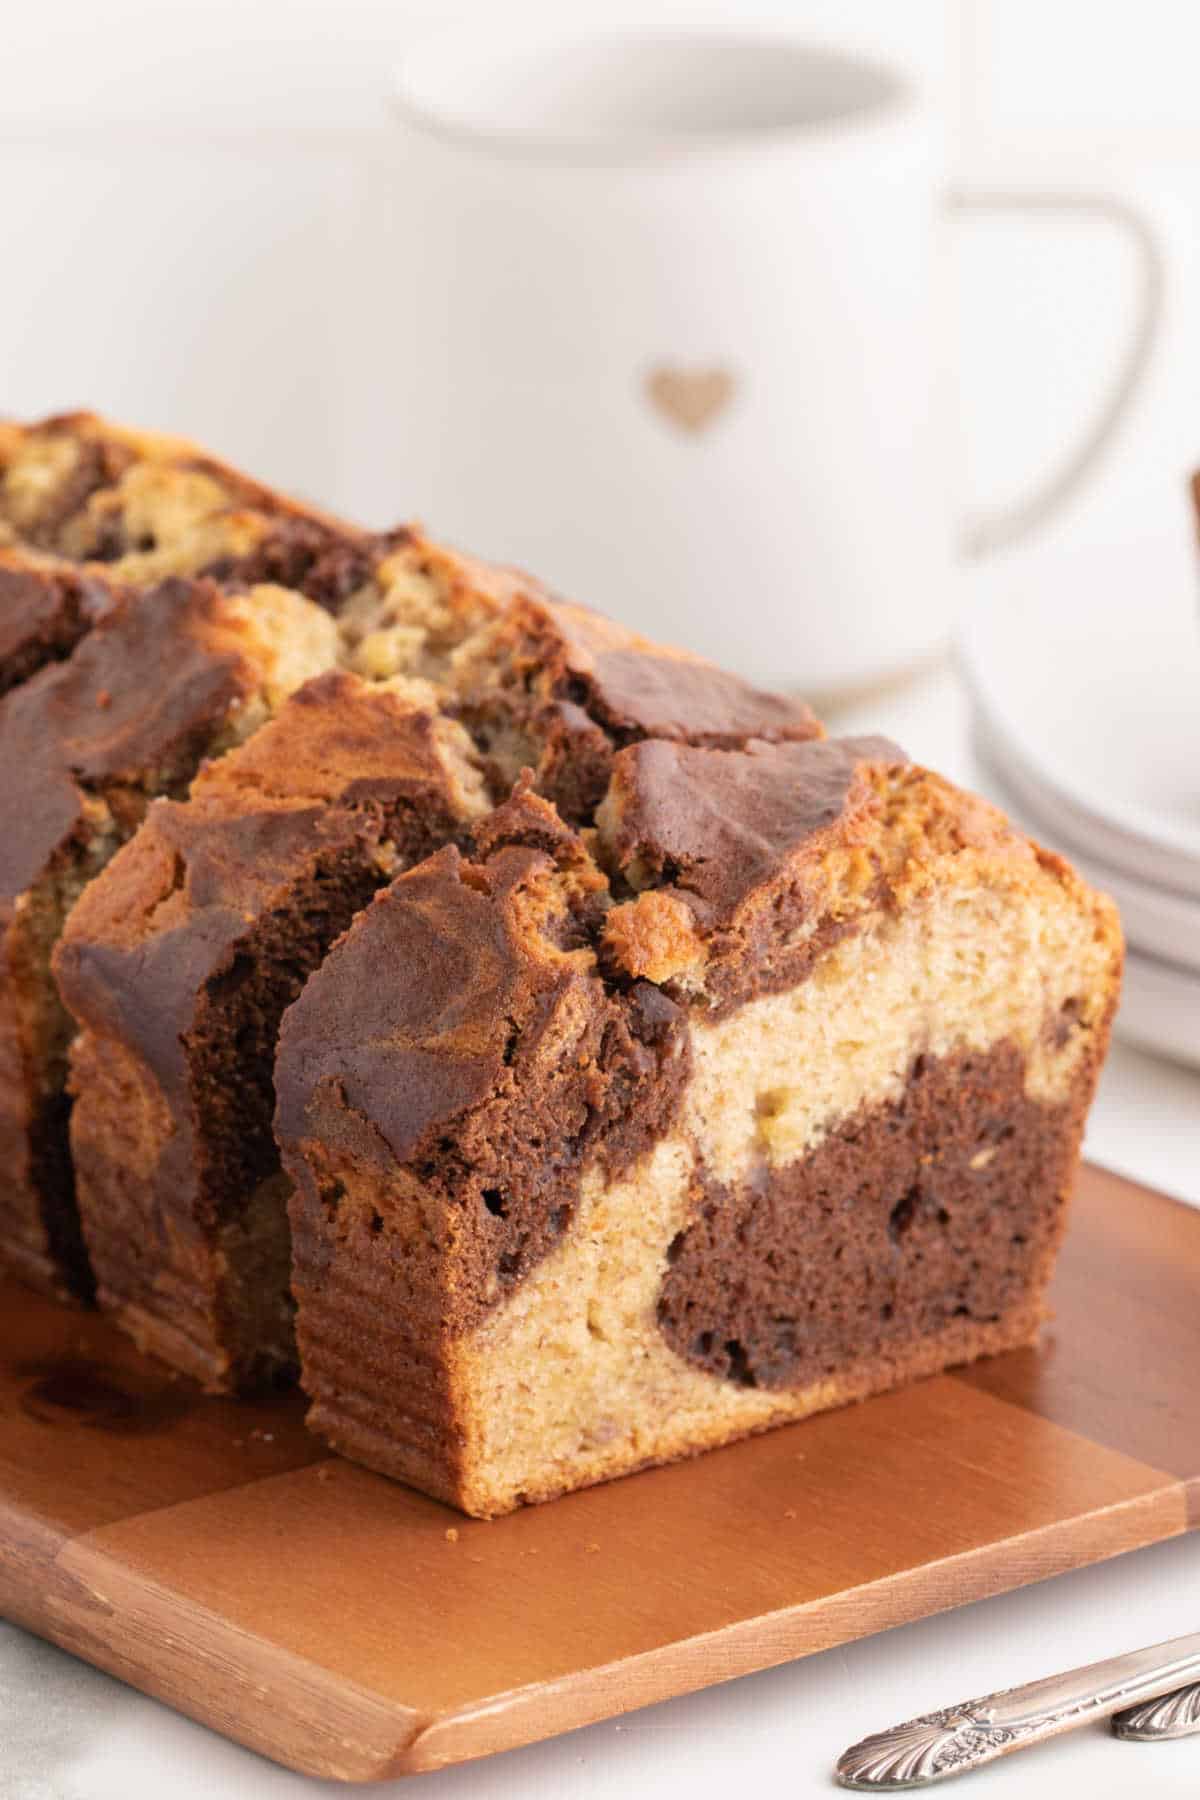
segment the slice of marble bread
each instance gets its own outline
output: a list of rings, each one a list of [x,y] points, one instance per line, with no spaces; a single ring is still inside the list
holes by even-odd
[[[297,1336],[312,1425],[343,1453],[482,1517],[706,1448],[1035,1338],[1117,995],[1123,951],[1114,907],[993,811],[873,738],[711,749],[648,740],[617,752],[596,833],[578,834],[527,789],[478,827],[472,857],[448,847],[380,890],[284,1014],[276,1072],[277,1130],[292,1197]]]
[[[439,713],[425,684],[377,683],[338,671],[302,686],[250,741],[200,773],[186,801],[155,801],[142,826],[75,906],[53,960],[61,995],[81,1028],[71,1051],[71,1146],[82,1226],[102,1305],[143,1346],[216,1390],[247,1388],[295,1371],[286,1193],[272,1133],[274,1051],[279,1018],[334,940],[378,887],[431,849],[458,838],[489,805],[477,759],[463,728]]]
[[[154,797],[182,793],[204,759],[218,754],[252,733],[293,689],[337,659],[337,627],[327,611],[293,591],[264,585],[233,594],[208,581],[173,579],[120,605],[83,637],[67,660],[46,666],[0,701],[0,1152],[5,1178],[0,1188],[0,1262],[52,1293],[89,1291],[90,1278],[79,1233],[68,1144],[67,1051],[73,1028],[52,980],[50,958],[67,914],[82,891],[138,827]]]
[[[248,736],[296,684],[341,659],[343,643],[331,619],[353,595],[359,606],[387,603],[387,581],[376,581],[393,543],[283,496],[180,439],[129,429],[88,413],[71,413],[27,425],[0,421],[0,697],[0,1058],[0,1141],[10,1178],[0,1206],[0,1262],[55,1292],[89,1292],[90,1279],[76,1218],[66,1124],[65,1051],[71,1028],[49,977],[49,954],[72,901],[136,825],[155,794],[183,792],[200,762]]]

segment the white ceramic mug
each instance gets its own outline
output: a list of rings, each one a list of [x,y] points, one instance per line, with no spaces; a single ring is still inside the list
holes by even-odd
[[[397,87],[406,124],[403,268],[392,269],[398,365],[390,421],[411,447],[418,507],[435,530],[491,556],[523,563],[569,594],[617,614],[652,635],[685,643],[761,681],[831,696],[886,679],[921,661],[946,640],[962,529],[951,520],[949,450],[953,389],[939,260],[947,181],[938,117],[897,72],[858,56],[763,37],[514,35],[473,29],[425,41],[404,59]],[[1135,216],[1107,196],[987,196],[979,203],[1101,210],[1131,226],[1143,248],[1143,304],[1134,342],[1095,425],[1041,493],[1013,514],[967,529],[975,551],[1017,535],[1073,487],[1116,422],[1148,352],[1159,280],[1153,244]]]

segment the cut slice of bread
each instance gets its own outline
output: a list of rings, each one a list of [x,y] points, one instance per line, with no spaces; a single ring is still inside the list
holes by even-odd
[[[1033,1338],[1065,1219],[1081,1134],[1118,994],[1122,945],[1113,907],[987,807],[869,738],[722,751],[645,742],[618,753],[594,851],[528,793],[480,828],[473,861],[450,849],[397,878],[353,924],[283,1019],[276,1079],[284,1166],[292,1176],[298,1337],[313,1426],[342,1452],[482,1516],[702,1449]]]
[[[72,1049],[71,1143],[81,1219],[102,1305],[143,1345],[214,1389],[246,1388],[295,1370],[286,1194],[272,1132],[274,1051],[279,1018],[334,940],[378,887],[433,847],[460,837],[488,805],[478,763],[464,732],[400,683],[372,685],[344,671],[309,681],[250,741],[201,773],[187,802],[155,801],[142,827],[75,906],[54,960],[61,994],[82,1029]]]

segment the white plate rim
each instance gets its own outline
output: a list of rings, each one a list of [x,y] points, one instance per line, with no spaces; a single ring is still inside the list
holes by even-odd
[[[1089,800],[1049,757],[1036,770],[1020,748],[1020,736],[979,677],[961,638],[956,643],[956,661],[973,707],[1004,762],[1005,771],[1011,771],[1013,788],[1038,794],[1047,820],[1053,810],[1055,827],[1078,841],[1083,836],[1104,845],[1103,851],[1094,851],[1104,860],[1136,877],[1144,875],[1149,862],[1159,871],[1158,885],[1170,887],[1188,898],[1200,898],[1200,834],[1194,847],[1187,842],[1188,833],[1165,832],[1163,837],[1150,837],[1132,809],[1114,801],[1111,816],[1098,814]]]
[[[1121,998],[1114,1026],[1115,1034],[1123,1041],[1200,1070],[1200,972],[1127,943]],[[1004,779],[972,744],[973,785],[1011,814],[1018,827],[1038,836],[1037,813],[1012,794]],[[1102,872],[1089,868],[1082,871],[1099,887],[1105,886]],[[1070,859],[1076,852],[1066,845],[1063,851]]]
[[[1051,784],[1070,811],[1087,819],[1108,840],[1127,839],[1125,856],[1167,855],[1178,868],[1172,882],[1192,894],[1200,893],[1200,831],[1164,817],[1155,821],[1155,835],[1148,836],[1144,817],[1117,797],[1102,812],[1097,809],[1094,796],[1081,788],[1072,773],[1052,754],[1039,745],[1036,778],[1039,789]],[[972,701],[1004,744],[1007,753],[1017,755],[1024,768],[1031,769],[1028,753],[1014,749],[1022,744],[1022,736],[1001,696],[997,694],[986,673],[986,647],[979,641],[1003,606],[1002,598],[990,592],[986,596],[976,595],[963,610],[954,637],[953,649],[956,665]]]
[[[1196,967],[1200,969],[1200,883],[1192,890],[1154,876],[1163,869],[1175,869],[1170,859],[1159,860],[1156,849],[1134,848],[1119,837],[1113,847],[1102,833],[1089,833],[1090,821],[1081,821],[1058,795],[1042,784],[1020,760],[979,708],[971,719],[971,748],[976,763],[998,789],[1003,803],[1025,821],[1031,834],[1079,861],[1094,885],[1127,888],[1136,906],[1148,907],[1166,918],[1166,936],[1190,936],[1196,945]],[[1146,944],[1149,953],[1162,955],[1161,945]],[[1179,952],[1173,951],[1169,960],[1178,960]]]

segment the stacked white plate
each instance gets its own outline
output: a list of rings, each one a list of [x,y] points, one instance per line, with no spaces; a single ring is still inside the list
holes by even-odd
[[[971,696],[978,783],[1037,839],[1067,855],[1092,882],[1110,892],[1120,907],[1129,949],[1118,1032],[1138,1044],[1200,1066],[1200,623],[1188,547],[1127,546],[1064,556],[1032,583],[1018,566],[997,569],[977,591],[959,635],[959,662]]]

